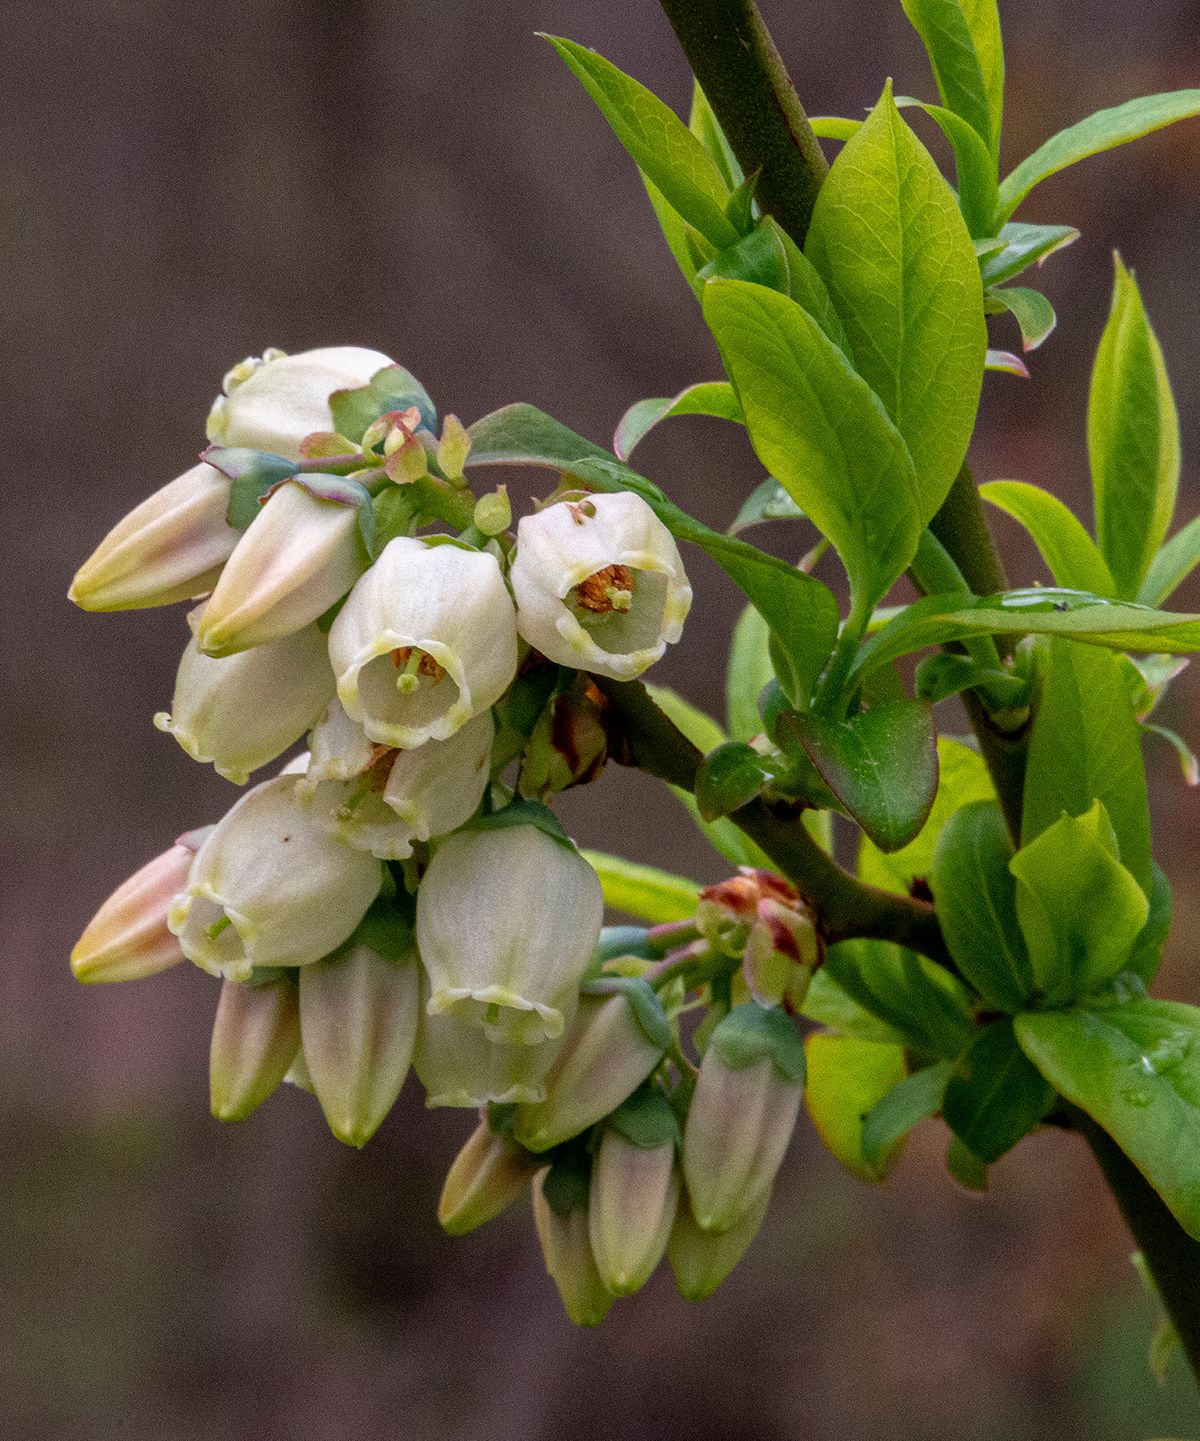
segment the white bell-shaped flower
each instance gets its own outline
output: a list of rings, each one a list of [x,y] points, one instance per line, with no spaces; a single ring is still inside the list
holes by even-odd
[[[404,859],[411,855],[414,843],[445,835],[466,823],[478,808],[487,784],[494,725],[489,711],[474,718],[446,741],[431,741],[413,750],[397,750],[375,746],[362,772],[349,781],[329,780],[300,783],[320,819],[342,842],[370,852],[380,859]]]
[[[297,799],[292,776],[280,776],[255,786],[226,814],[203,843],[193,862],[186,889],[172,903],[167,922],[189,958],[206,971],[242,981],[255,967],[308,965],[331,952],[349,937],[379,891],[381,866],[372,856],[337,843]]]
[[[269,497],[233,551],[204,610],[197,631],[198,646],[209,655],[225,656],[287,636],[315,621],[350,590],[361,573],[366,558],[354,505],[317,493],[300,477],[281,484]]]
[[[200,651],[194,637],[186,647],[177,672],[171,711],[156,714],[154,725],[172,735],[194,760],[213,764],[220,775],[240,785],[251,772],[277,758],[312,726],[329,702],[335,687],[324,635],[313,624],[293,634],[229,657],[213,658]]]
[[[214,585],[241,535],[225,522],[230,492],[230,479],[212,466],[201,462],[155,492],[116,524],[74,576],[68,598],[87,611],[111,611],[164,605],[206,594]]]
[[[522,638],[554,662],[619,680],[634,679],[662,656],[667,644],[678,640],[693,598],[673,536],[642,498],[630,492],[596,494],[582,501],[556,504],[521,519],[511,581],[518,609],[518,628]]]
[[[337,390],[364,387],[376,373],[394,362],[381,352],[357,346],[319,348],[290,356],[278,350],[268,351],[261,360],[252,358],[232,367],[223,380],[223,392],[214,403],[208,422],[207,434],[211,442],[226,447],[245,447],[300,460],[303,440],[313,432],[329,432],[335,428],[328,398]]]
[[[460,833],[441,844],[422,880],[417,897],[417,944],[431,981],[430,1016],[444,1014],[480,1027],[492,1040],[530,1044],[560,1037],[577,1001],[580,981],[594,951],[602,924],[603,898],[597,874],[569,843],[560,842],[530,823]]]
[[[473,716],[492,707],[513,681],[518,660],[515,612],[496,559],[487,552],[469,550],[452,543],[432,545],[411,537],[394,538],[358,582],[329,630],[329,650],[343,707],[374,742],[410,749],[432,739],[447,739]]]

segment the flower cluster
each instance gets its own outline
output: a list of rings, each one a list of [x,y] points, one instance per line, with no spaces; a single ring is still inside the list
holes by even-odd
[[[645,500],[630,492],[559,492],[515,526],[503,490],[476,499],[464,476],[470,436],[449,416],[438,439],[429,399],[408,373],[374,350],[335,348],[245,361],[227,374],[201,461],[122,519],[78,572],[70,594],[85,609],[108,610],[194,601],[170,710],[154,718],[189,754],[237,784],[274,765],[215,825],[188,834],[119,887],[82,934],[71,960],[81,981],[145,978],[186,960],[220,980],[210,1059],[212,1111],[223,1120],[245,1119],[285,1080],[314,1093],[338,1138],[362,1146],[383,1122],[411,1067],[432,1105],[481,1108],[482,1120],[448,1175],[439,1215],[450,1232],[463,1233],[498,1213],[532,1180],[537,1234],[570,1316],[588,1324],[645,1281],[665,1253],[686,1296],[704,1296],[729,1272],[756,1232],[800,1102],[804,1053],[785,1007],[815,959],[812,921],[779,880],[755,872],[707,895],[686,933],[602,940],[602,885],[545,805],[554,792],[595,777],[607,754],[603,681],[637,677],[679,636],[692,597],[673,537]],[[745,975],[697,1070],[680,1049],[681,959],[705,955],[735,971],[745,951]]]

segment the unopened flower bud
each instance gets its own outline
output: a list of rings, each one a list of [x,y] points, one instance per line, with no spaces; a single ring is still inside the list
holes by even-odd
[[[686,1194],[680,1195],[675,1220],[665,1251],[679,1291],[686,1300],[703,1301],[715,1291],[743,1258],[759,1231],[769,1206],[770,1194],[769,1188],[744,1216],[729,1229],[718,1233],[701,1229],[695,1220]]]
[[[168,930],[167,915],[174,897],[185,887],[196,849],[206,831],[181,838],[174,846],[139,869],[116,889],[95,914],[74,946],[70,958],[73,974],[81,982],[112,982],[146,978],[177,965],[185,959],[177,938]]]
[[[461,832],[440,845],[422,880],[417,897],[417,943],[431,983],[430,1015],[445,1014],[481,1028],[491,1040],[533,1044],[560,1036],[600,933],[604,901],[596,873],[569,843],[553,837],[532,823]]]
[[[605,1287],[615,1295],[633,1294],[645,1284],[662,1258],[674,1223],[681,1183],[676,1162],[678,1130],[672,1108],[660,1090],[647,1088],[637,1092],[611,1117],[593,1161],[588,1200],[589,1234],[597,1268]]]
[[[700,1069],[685,1126],[682,1160],[694,1217],[704,1231],[726,1231],[742,1219],[771,1187],[790,1140],[802,1100],[805,1073],[803,1043],[792,1021],[780,1010],[750,1002],[731,1011],[714,1030]]]
[[[673,537],[644,500],[631,492],[598,494],[576,503],[555,504],[520,520],[511,580],[518,609],[518,628],[523,638],[554,662],[621,680],[633,679],[661,657],[667,644],[678,640],[693,597]]]
[[[811,911],[797,892],[786,880],[769,871],[741,866],[739,875],[702,890],[696,914],[696,926],[710,945],[728,955],[742,957],[742,974],[749,992],[761,1005],[770,1006],[786,1001],[797,1007],[802,1003],[810,978],[821,958],[821,943]]]
[[[196,642],[209,655],[226,656],[291,634],[317,620],[351,589],[362,571],[365,558],[356,505],[318,493],[316,487],[300,477],[280,484],[269,497],[234,549],[199,620]]]
[[[566,1034],[559,1056],[546,1080],[546,1098],[540,1103],[521,1106],[514,1121],[514,1135],[528,1150],[543,1151],[577,1135],[619,1107],[661,1062],[672,1036],[659,999],[645,981],[628,978],[612,978],[589,985],[582,994],[576,1018]]]
[[[506,486],[500,484],[495,491],[484,494],[475,504],[473,522],[477,529],[484,535],[491,537],[501,535],[511,525],[512,517],[511,505]]]
[[[210,1046],[210,1087],[212,1115],[221,1121],[237,1121],[245,1119],[276,1090],[294,1063],[300,1048],[300,1022],[295,983],[289,976],[262,984],[248,984],[226,979],[222,986]]]
[[[536,1229],[547,1269],[558,1290],[568,1317],[576,1325],[590,1327],[601,1323],[615,1298],[603,1284],[592,1253],[589,1232],[586,1176],[578,1197],[569,1195],[565,1186],[559,1187],[554,1183],[557,1166],[540,1171],[533,1181],[533,1205]]]
[[[110,611],[164,605],[206,594],[216,584],[222,568],[241,536],[225,522],[231,486],[227,477],[210,465],[201,462],[150,496],[129,513],[108,534],[75,575],[68,597],[86,611]]]
[[[440,469],[451,480],[462,480],[465,466],[471,447],[471,441],[469,433],[460,420],[454,414],[447,414],[443,422],[442,435],[437,447],[437,458]]]
[[[484,1117],[453,1162],[445,1180],[438,1208],[438,1221],[451,1236],[464,1235],[498,1216],[521,1195],[537,1168],[538,1162],[509,1136],[495,1132]]]
[[[294,778],[282,775],[253,787],[222,819],[201,846],[190,871],[187,888],[170,907],[168,922],[187,956],[204,970],[244,981],[255,966],[298,966],[312,963],[334,950],[350,936],[380,888],[380,863],[368,855],[336,843],[297,801]]]
[[[414,538],[398,537],[389,543],[370,570],[358,581],[330,629],[329,650],[343,707],[374,742],[410,749],[430,739],[447,739],[473,716],[491,707],[510,685],[517,668],[517,633],[512,603],[495,557],[452,544],[430,545]]]
[[[350,1145],[361,1146],[374,1134],[399,1095],[411,1062],[419,1014],[420,986],[419,968],[414,950],[402,960],[391,960],[365,945],[355,945],[347,952],[304,968],[299,974],[299,997],[304,1057],[317,1096],[334,1136]]]
[[[248,360],[235,367],[224,377],[224,394],[215,401],[208,422],[208,437],[214,444],[265,451],[293,460],[301,459],[303,440],[311,433],[335,430],[329,399],[336,390],[364,387],[379,370],[394,364],[389,357],[375,350],[349,346],[320,348],[292,355],[270,350],[262,361]]]
[[[521,767],[519,787],[523,796],[539,797],[593,780],[600,774],[606,760],[608,740],[603,718],[604,698],[584,676],[568,690],[554,696],[541,714],[530,737]]]
[[[193,760],[213,764],[220,775],[240,785],[252,771],[277,758],[320,718],[335,689],[324,637],[315,625],[253,649],[220,659],[203,654],[193,638],[186,647],[177,672],[171,712],[159,712],[154,719],[156,727],[173,735]]]

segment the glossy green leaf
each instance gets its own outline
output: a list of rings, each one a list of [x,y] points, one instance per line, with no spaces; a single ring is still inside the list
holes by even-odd
[[[1007,220],[1034,187],[1055,173],[1089,156],[1115,147],[1182,119],[1200,115],[1200,89],[1187,89],[1143,97],[1100,111],[1056,134],[1016,167],[1000,185],[1000,220]]]
[[[905,98],[896,100],[898,108],[913,107],[921,109],[937,123],[954,151],[960,207],[970,236],[987,238],[992,227],[998,200],[996,164],[986,142],[969,122],[952,110]]]
[[[1152,562],[1139,590],[1139,603],[1158,607],[1177,589],[1200,562],[1200,516],[1197,516],[1166,542]]]
[[[1009,222],[1002,227],[997,238],[999,247],[981,259],[981,273],[985,285],[998,285],[1014,278],[1032,264],[1040,264],[1051,255],[1079,238],[1080,232],[1073,227]]]
[[[1157,862],[1152,862],[1152,882],[1149,900],[1149,915],[1124,969],[1148,985],[1153,981],[1161,964],[1164,949],[1169,936],[1173,915],[1173,898],[1169,881]]]
[[[939,1057],[956,1058],[969,1042],[973,1032],[970,994],[966,986],[946,969],[891,942],[856,940],[830,946],[825,961],[833,980],[854,1002],[898,1031],[915,1049]]]
[[[897,1153],[901,1143],[916,1125],[941,1111],[946,1086],[954,1068],[954,1061],[943,1061],[919,1070],[902,1080],[881,1098],[862,1120],[861,1147],[866,1164],[876,1170],[883,1170]]]
[[[1019,1048],[1011,1019],[1003,1018],[992,1023],[979,1033],[958,1064],[947,1085],[943,1100],[943,1115],[957,1137],[985,1164],[995,1162],[1040,1122],[1055,1101],[1055,1090]]]
[[[1056,585],[1109,597],[1116,596],[1116,585],[1104,557],[1082,524],[1068,507],[1054,495],[1034,485],[1018,481],[995,481],[979,486],[981,497],[1019,522],[1032,537]]]
[[[1134,598],[1169,529],[1175,506],[1181,464],[1179,422],[1161,348],[1151,326],[1135,278],[1117,256],[1111,311],[1096,354],[1089,399],[1088,440],[1098,542],[1123,597]]]
[[[726,701],[729,733],[734,740],[749,740],[764,730],[758,707],[758,699],[763,689],[774,677],[769,652],[769,629],[760,613],[753,606],[746,606],[734,629],[726,675]]]
[[[858,370],[878,396],[906,444],[915,467],[921,523],[927,523],[938,510],[962,464],[974,426],[987,343],[979,268],[955,195],[895,107],[888,88],[866,122],[840,153],[819,192],[805,250],[824,280],[843,321]]]
[[[761,755],[743,741],[727,741],[708,754],[697,771],[695,790],[696,802],[702,818],[708,822],[730,814],[757,795],[771,774]]]
[[[983,689],[1013,705],[1021,703],[1028,689],[1024,680],[1008,671],[978,663],[969,656],[951,652],[941,652],[923,660],[916,668],[914,679],[916,698],[934,704],[970,689]],[[890,670],[874,674],[889,674]]]
[[[824,281],[813,264],[791,237],[770,216],[763,222],[774,229],[783,248],[788,274],[787,294],[813,318],[832,342],[845,354],[850,355],[849,346],[844,326]]]
[[[698,883],[653,867],[595,850],[583,850],[581,854],[599,876],[606,906],[652,925],[689,918],[694,914],[700,891]]]
[[[701,262],[696,259],[689,236],[690,228],[687,223],[669,203],[658,189],[645,175],[641,173],[641,179],[667,245],[681,272],[697,299],[701,297],[704,283],[695,278]]]
[[[742,505],[728,531],[732,536],[753,525],[776,519],[795,520],[804,518],[803,511],[774,477],[768,477],[759,484]]]
[[[885,1178],[889,1158],[887,1150],[869,1161],[863,1150],[864,1121],[885,1095],[893,1091],[906,1075],[904,1048],[898,1045],[882,1045],[848,1036],[817,1032],[806,1038],[807,1077],[804,1103],[822,1143],[841,1164],[865,1182],[878,1183]]]
[[[1075,645],[1056,638],[1048,646],[1042,692],[1030,737],[1024,798],[1022,840],[1026,844],[1064,816],[1081,817],[1099,800],[1103,804],[1117,836],[1120,859],[1147,894],[1151,887],[1150,822],[1138,727],[1117,658],[1097,648]]]
[[[958,810],[946,823],[939,838],[930,880],[946,943],[962,974],[995,1009],[1013,1012],[1021,1010],[1034,991],[1033,971],[1017,917],[1015,879],[1008,868],[1015,852],[1000,807],[993,801],[980,801]]]
[[[795,730],[808,755],[827,786],[875,844],[888,853],[910,844],[924,825],[934,801],[938,780],[937,754],[931,709],[921,702],[902,700],[881,705],[839,722],[810,713],[795,716]]]
[[[1116,1142],[1148,1180],[1189,1235],[1200,1240],[1200,1012],[1195,1007],[1142,998],[1103,1009],[1027,1013],[1016,1020],[1016,1033],[1024,1052],[1058,1091],[1093,1118]]]
[[[561,37],[546,36],[595,102],[636,164],[675,210],[720,250],[738,237],[724,210],[729,192],[718,168],[703,146],[676,115],[650,91],[597,53]]]
[[[721,250],[697,271],[697,280],[704,283],[715,278],[734,279],[765,286],[786,294],[789,287],[789,271],[778,228],[764,220],[732,244]]]
[[[733,191],[743,183],[744,175],[711,105],[697,81],[693,85],[693,96],[688,125],[689,130],[701,143],[714,162],[729,190]]]
[[[810,315],[791,299],[759,286],[720,280],[709,283],[704,298],[704,314],[721,350],[758,456],[840,554],[862,608],[879,600],[914,555],[922,526],[920,497],[910,456],[879,400]]]
[[[836,981],[827,967],[820,967],[813,977],[800,1008],[800,1014],[838,1034],[878,1043],[895,1043],[904,1041],[903,1033],[860,1004]]]
[[[994,157],[998,153],[1002,118],[1004,79],[1004,65],[1000,21],[996,0],[903,0],[904,10],[925,45],[944,104],[969,123]]]
[[[688,387],[673,397],[647,399],[637,402],[624,413],[615,432],[613,448],[619,460],[626,460],[649,431],[664,420],[685,415],[701,415],[742,423],[742,416],[733,389],[727,382],[702,382]]]
[[[951,1176],[963,1187],[973,1192],[986,1192],[988,1188],[989,1178],[987,1165],[975,1155],[959,1136],[953,1136],[946,1153],[946,1165]]]
[[[1021,332],[1023,350],[1027,353],[1039,347],[1054,330],[1057,320],[1053,307],[1047,298],[1037,290],[1021,287],[989,288],[988,298],[1006,308],[1016,319]]]

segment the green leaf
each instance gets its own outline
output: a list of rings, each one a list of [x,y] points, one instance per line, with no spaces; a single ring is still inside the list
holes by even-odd
[[[904,444],[876,396],[809,314],[787,296],[742,282],[718,280],[709,283],[704,296],[704,315],[716,338],[740,402],[758,457],[842,556],[860,607],[868,607],[880,599],[914,555],[922,526],[919,495],[911,461]]]
[[[916,107],[922,110],[936,122],[951,145],[955,155],[960,208],[971,237],[989,237],[998,201],[996,163],[985,142],[969,122],[951,110],[902,97],[896,101],[898,108]]]
[[[696,773],[695,798],[702,818],[710,822],[737,810],[759,793],[771,774],[761,755],[743,741],[726,741],[707,755]]]
[[[879,1183],[886,1177],[888,1153],[868,1161],[863,1149],[864,1121],[882,1099],[902,1081],[906,1072],[903,1046],[883,1045],[848,1036],[817,1032],[806,1039],[807,1078],[804,1102],[818,1135],[831,1154],[852,1173],[868,1183]]]
[[[1150,913],[1147,896],[1133,875],[1117,858],[1115,834],[1102,803],[1098,801],[1082,816],[1063,815],[1015,854],[1009,866],[1016,881],[1016,908],[1028,952],[1034,987],[1048,1005],[1064,1005],[1100,989],[1125,967]]]
[[[862,1153],[867,1165],[877,1170],[884,1170],[906,1136],[916,1125],[938,1113],[941,1109],[946,1086],[954,1068],[954,1061],[944,1061],[924,1068],[902,1080],[882,1097],[864,1118],[861,1136]]]
[[[1165,741],[1175,750],[1185,782],[1190,786],[1200,785],[1200,762],[1185,740],[1174,730],[1157,724],[1141,723],[1141,729],[1144,734],[1152,734]]]
[[[226,521],[234,529],[244,532],[261,511],[261,503],[275,486],[297,474],[298,463],[274,454],[242,448],[209,446],[201,455],[201,459],[228,477],[231,482]]]
[[[1167,533],[1175,508],[1181,462],[1179,422],[1161,347],[1153,331],[1133,275],[1115,255],[1115,276],[1111,311],[1097,351],[1092,374],[1088,414],[1088,444],[1094,497],[1096,536],[1123,597],[1134,598]]]
[[[1161,963],[1164,948],[1170,932],[1173,915],[1173,898],[1169,881],[1157,862],[1152,862],[1152,880],[1148,918],[1124,969],[1148,985],[1153,981]]]
[[[702,296],[703,282],[697,281],[696,275],[699,265],[689,239],[690,228],[684,219],[671,206],[655,185],[642,173],[641,179],[667,245],[681,272],[698,300]]]
[[[889,87],[863,126],[840,153],[819,192],[805,250],[826,283],[841,316],[859,372],[878,396],[907,445],[915,468],[921,523],[926,524],[940,507],[964,459],[974,425],[987,345],[979,267],[955,195],[893,104]]]
[[[808,121],[816,137],[845,141],[851,139],[861,128],[864,122],[853,118],[833,116],[810,116]]]
[[[888,941],[855,940],[837,943],[828,949],[825,963],[834,982],[862,1008],[886,1022],[921,1052],[948,1058],[958,1057],[973,1035],[970,994],[965,985],[944,968]]]
[[[599,54],[562,37],[545,36],[583,85],[641,171],[657,187],[669,204],[719,250],[737,239],[737,233],[723,211],[730,192],[718,168],[706,150],[680,119],[654,94]]]
[[[691,132],[701,143],[716,165],[730,192],[742,184],[745,177],[711,105],[697,81],[693,86],[693,96],[688,127]]]
[[[1061,1094],[1092,1117],[1114,1140],[1149,1181],[1187,1233],[1200,1240],[1200,1012],[1194,1007],[1142,998],[1109,1008],[1023,1014],[1016,1022],[1017,1037],[1026,1055]]]
[[[714,278],[736,279],[762,285],[787,294],[789,283],[789,269],[780,236],[781,232],[769,222],[763,221],[732,244],[723,249],[697,272],[697,280],[704,282]]]
[[[925,45],[941,97],[947,106],[971,125],[995,159],[999,149],[1003,103],[1004,67],[1000,21],[996,0],[903,0],[904,10]]]
[[[1115,107],[1102,110],[1056,134],[1013,170],[1000,185],[1000,220],[1007,220],[1034,187],[1055,173],[1089,156],[1115,147],[1182,119],[1200,115],[1200,89],[1186,89],[1134,99]]]
[[[969,804],[948,819],[939,837],[930,881],[947,946],[963,975],[994,1009],[1014,1012],[1022,1009],[1034,991],[1033,971],[1017,919],[1016,882],[1008,867],[1015,853],[1000,807],[991,800]]]
[[[1200,561],[1200,516],[1197,516],[1166,543],[1152,562],[1139,591],[1138,599],[1140,603],[1152,606],[1160,606],[1187,577]]]
[[[789,683],[794,699],[808,695],[827,662],[838,632],[839,614],[836,600],[824,585],[785,562],[739,539],[713,531],[674,505],[656,486],[535,407],[515,403],[484,417],[469,428],[473,445],[467,464],[526,464],[548,466],[579,478],[591,489],[607,491],[630,490],[642,496],[675,536],[703,547],[766,618],[790,663]]]
[[[422,427],[432,433],[437,429],[437,413],[431,399],[422,384],[402,366],[392,365],[377,372],[366,386],[336,391],[328,398],[336,432],[357,443],[371,424],[382,416],[394,411],[403,411],[415,406],[420,414]]]
[[[788,273],[787,294],[813,318],[831,341],[851,359],[845,329],[825,283],[813,264],[791,237],[770,216],[763,223],[773,228],[783,247]]]
[[[989,300],[996,302],[1011,312],[1018,322],[1022,337],[1023,350],[1027,353],[1039,347],[1053,331],[1057,322],[1054,310],[1048,299],[1038,291],[1027,288],[1010,286],[1002,288],[990,288],[987,293]]]
[[[795,716],[794,727],[808,755],[828,787],[876,845],[885,852],[895,851],[913,841],[930,814],[938,784],[937,754],[931,709],[923,703],[908,700],[887,703],[857,714],[845,721],[832,721],[809,712]]]
[[[803,1016],[841,1035],[853,1036],[862,1040],[880,1043],[902,1042],[904,1037],[902,1032],[881,1019],[854,999],[833,977],[827,967],[821,967],[813,976],[800,1009]]]
[[[1057,638],[1049,643],[1043,688],[1030,739],[1024,799],[1022,839],[1026,844],[1065,815],[1079,817],[1090,811],[1096,799],[1103,803],[1118,840],[1120,859],[1147,894],[1151,886],[1149,814],[1139,732],[1117,658],[1095,647],[1076,646]]]
[[[618,424],[614,438],[614,451],[620,460],[627,460],[634,449],[651,429],[664,420],[683,415],[699,415],[720,418],[741,423],[742,417],[733,389],[727,382],[703,382],[688,387],[674,397],[645,399],[636,403],[627,410]]]
[[[1021,703],[1029,688],[1024,680],[1008,671],[981,664],[966,655],[942,651],[925,659],[917,666],[914,679],[917,699],[934,704],[970,689],[985,688],[990,694],[1004,697],[1007,702],[1014,705]],[[876,674],[890,674],[886,671]]]
[[[1019,522],[1032,537],[1056,585],[1109,597],[1116,596],[1116,585],[1104,557],[1082,524],[1068,507],[1054,495],[1034,485],[1018,481],[995,481],[979,486],[981,497]]]
[[[805,514],[774,477],[767,477],[755,489],[742,505],[734,521],[729,528],[729,533],[733,535],[750,526],[774,519],[803,519]]]
[[[998,285],[1017,276],[1033,263],[1040,264],[1053,253],[1079,239],[1080,232],[1073,227],[1040,225],[1017,222],[1009,222],[1002,227],[997,238],[1001,246],[981,261],[981,273],[985,286]]]
[[[584,849],[581,854],[599,876],[606,905],[651,925],[690,918],[694,913],[701,887],[693,881],[655,868],[602,852]]]
[[[758,699],[763,689],[775,677],[769,654],[769,629],[760,613],[753,606],[746,606],[735,627],[731,645],[726,677],[726,697],[729,733],[734,740],[749,740],[764,730],[758,707]]]
[[[709,1045],[729,1069],[742,1069],[769,1059],[782,1077],[793,1082],[803,1082],[805,1077],[805,1054],[803,1041],[794,1023],[778,1006],[764,1007],[753,1001],[736,1007],[723,1018],[712,1032]]]
[[[986,1164],[973,1154],[959,1136],[953,1136],[947,1151],[946,1160],[947,1169],[951,1175],[960,1185],[973,1192],[986,1192],[988,1188],[988,1170]]]
[[[983,1163],[992,1164],[1039,1124],[1054,1102],[1055,1092],[1018,1046],[1011,1019],[1003,1018],[992,1023],[979,1033],[958,1064],[947,1085],[943,1100],[943,1115],[955,1134]]]

